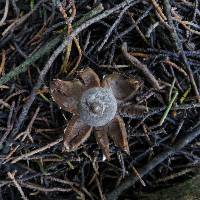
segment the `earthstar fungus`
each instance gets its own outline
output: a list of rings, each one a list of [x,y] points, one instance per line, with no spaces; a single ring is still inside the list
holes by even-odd
[[[143,113],[147,111],[146,107],[141,105],[137,106],[133,104],[124,104],[135,95],[140,85],[140,81],[130,78],[125,78],[121,75],[116,73],[107,76],[101,81],[96,73],[91,68],[87,68],[78,72],[79,79],[70,81],[66,81],[55,79],[51,82],[50,88],[52,97],[59,107],[66,111],[74,114],[64,131],[64,146],[67,151],[74,151],[88,138],[93,130],[97,141],[107,159],[110,159],[109,142],[108,137],[112,138],[114,144],[129,154],[129,148],[127,138],[127,134],[124,122],[120,115],[123,109],[127,112],[126,114],[131,111],[131,115],[135,113]]]
[[[79,102],[79,106],[80,118],[83,121],[87,124],[94,127],[103,126],[110,122],[114,117],[117,111],[117,101],[113,94],[111,89],[99,87],[95,87],[89,89],[84,92],[83,93]]]

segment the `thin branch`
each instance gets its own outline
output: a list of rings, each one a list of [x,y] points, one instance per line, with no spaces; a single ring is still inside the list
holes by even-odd
[[[0,146],[3,144],[10,133],[13,127],[13,123],[11,121],[13,114],[15,106],[15,102],[13,102],[11,106],[7,122],[7,129],[5,133],[5,135],[4,133],[0,140]]]
[[[58,144],[63,141],[63,138],[61,138],[57,139],[57,140],[46,145],[40,148],[34,150],[28,153],[24,154],[23,154],[12,161],[11,163],[15,163],[25,158],[27,158],[35,154],[39,153],[48,149]]]
[[[125,43],[123,43],[122,48],[123,55],[125,56],[127,60],[131,62],[135,67],[141,71],[152,85],[154,88],[159,90],[160,88],[158,81],[156,79],[149,69],[148,69],[146,65],[142,64],[138,59],[128,53],[127,48],[127,44]]]
[[[8,14],[9,6],[9,0],[6,0],[6,2],[3,16],[1,20],[0,21],[0,27],[4,25],[4,21],[6,20]]]
[[[23,200],[28,200],[28,199],[25,195],[21,187],[17,181],[16,180],[14,176],[14,174],[13,174],[9,172],[8,171],[8,175],[10,179],[11,179],[13,183],[20,193]]]
[[[131,5],[127,6],[122,10],[122,11],[115,22],[114,23],[110,28],[105,36],[105,37],[101,44],[99,45],[98,50],[99,51],[101,51],[107,41],[112,33],[114,29],[116,29],[117,26],[120,22],[124,14]]]

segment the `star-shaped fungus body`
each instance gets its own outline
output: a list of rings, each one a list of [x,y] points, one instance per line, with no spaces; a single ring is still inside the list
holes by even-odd
[[[127,101],[131,100],[137,91],[140,85],[139,81],[131,78],[125,78],[121,75],[116,73],[107,76],[101,81],[96,73],[90,68],[86,68],[78,73],[79,79],[68,81],[64,81],[59,79],[55,79],[52,81],[50,86],[51,94],[55,102],[64,110],[74,114],[64,131],[64,146],[67,151],[74,151],[88,138],[93,130],[98,144],[101,148],[108,161],[110,159],[109,142],[109,136],[113,140],[115,145],[128,153],[129,153],[129,148],[127,138],[127,134],[124,122],[120,115],[120,112],[127,111],[133,113],[144,113],[148,109],[144,106],[127,103]]]

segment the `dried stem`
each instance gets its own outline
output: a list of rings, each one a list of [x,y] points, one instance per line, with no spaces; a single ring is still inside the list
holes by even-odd
[[[8,175],[10,179],[11,179],[13,183],[20,193],[23,200],[28,200],[28,199],[25,195],[21,187],[17,181],[16,180],[14,176],[14,174],[13,174],[9,172],[8,171]]]
[[[15,163],[21,160],[29,157],[35,154],[39,153],[48,149],[58,144],[63,141],[63,138],[61,138],[57,139],[57,140],[46,145],[38,149],[37,149],[25,154],[23,154],[20,156],[14,159],[11,163]]]
[[[172,106],[178,95],[178,91],[176,91],[169,104],[161,119],[159,123],[160,127],[164,122],[164,121],[166,118],[169,112],[172,107]]]
[[[159,84],[155,77],[154,76],[147,67],[147,66],[143,64],[136,58],[128,53],[127,49],[127,45],[128,44],[124,43],[123,42],[122,49],[123,54],[127,60],[131,62],[134,66],[142,72],[154,88],[159,90],[160,88]]]

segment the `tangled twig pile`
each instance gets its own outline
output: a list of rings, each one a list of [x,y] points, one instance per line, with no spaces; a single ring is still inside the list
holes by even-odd
[[[200,55],[199,46],[200,28],[198,24],[200,14],[198,1],[176,0],[157,0],[143,1],[139,0],[113,1],[92,1],[88,0],[78,1],[42,0],[36,1],[6,0],[0,3],[0,99],[0,196],[4,199],[41,199],[46,198],[73,199],[77,198],[88,199],[116,199],[121,195],[128,198],[139,191],[154,189],[158,185],[157,180],[163,180],[163,184],[167,184],[171,176],[177,181],[186,177],[187,173],[192,173],[194,168],[199,165],[199,145],[200,125],[199,120],[200,82],[199,73]],[[130,154],[128,154],[115,142],[109,144],[109,148],[103,146],[104,153],[109,159],[104,161],[102,152],[96,144],[92,129],[88,141],[79,140],[78,148],[68,152],[63,151],[63,133],[73,114],[60,109],[52,100],[49,87],[53,79],[61,79],[69,82],[78,78],[80,70],[85,70],[88,66],[97,73],[101,81],[107,76],[114,80],[118,78],[114,85],[115,97],[122,91],[130,95],[118,108],[119,117],[124,120]],[[137,80],[136,92],[132,95],[130,88],[118,86],[125,80]],[[138,186],[124,195],[123,191],[132,186]]]

